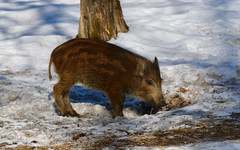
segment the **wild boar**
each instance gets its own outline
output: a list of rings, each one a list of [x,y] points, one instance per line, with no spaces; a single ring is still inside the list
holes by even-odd
[[[55,48],[51,55],[49,66],[49,79],[51,79],[51,64],[54,63],[56,72],[59,76],[59,81],[53,88],[54,97],[56,106],[61,115],[66,116],[79,116],[72,107],[69,101],[69,91],[75,83],[80,83],[87,88],[105,92],[110,101],[113,111],[113,117],[118,116],[123,116],[123,105],[126,95],[129,94],[146,101],[154,104],[159,107],[164,106],[165,104],[161,84],[162,80],[160,76],[160,71],[157,58],[153,62],[141,56],[126,50],[118,46],[106,42],[89,39],[72,39]]]

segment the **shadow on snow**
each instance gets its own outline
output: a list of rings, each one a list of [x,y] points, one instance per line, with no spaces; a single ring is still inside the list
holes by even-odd
[[[93,91],[85,88],[81,86],[74,86],[71,90],[69,95],[70,102],[75,103],[80,103],[78,102],[85,103],[89,103],[96,104],[100,105],[105,106],[108,111],[112,111],[112,106],[111,108],[110,102],[105,93],[101,92]],[[124,104],[124,109],[129,109],[133,111],[139,115],[149,114],[153,114],[157,113],[158,109],[157,107],[150,103],[144,102],[145,101],[140,101],[137,99],[133,97],[129,96],[126,97]]]

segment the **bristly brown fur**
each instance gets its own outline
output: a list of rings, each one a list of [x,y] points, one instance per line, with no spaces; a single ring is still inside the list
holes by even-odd
[[[101,41],[88,39],[73,39],[55,48],[51,55],[49,66],[49,79],[51,79],[51,64],[55,64],[55,69],[60,78],[59,82],[54,87],[54,97],[58,111],[64,116],[76,116],[78,115],[73,109],[69,101],[69,91],[74,84],[78,82],[82,83],[86,87],[93,89],[104,91],[110,100],[113,110],[113,116],[123,116],[122,109],[126,94],[130,94],[160,106],[165,105],[164,101],[161,86],[160,70],[159,70],[157,58],[156,57],[154,63],[143,57],[133,53],[115,45]]]

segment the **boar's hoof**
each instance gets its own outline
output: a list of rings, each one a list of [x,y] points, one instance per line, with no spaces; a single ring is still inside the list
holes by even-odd
[[[81,116],[77,113],[76,112],[76,111],[72,109],[73,110],[71,110],[67,112],[67,116],[75,117],[79,117]]]
[[[65,112],[63,113],[59,111],[61,116],[65,116],[63,117],[67,116],[66,117],[72,116],[70,117],[80,117],[80,115],[73,110],[74,111],[69,112]]]
[[[78,117],[79,119],[80,115],[79,114],[75,112],[74,114],[70,113],[70,115],[68,112],[68,116],[74,117]]]
[[[119,117],[123,117],[124,116],[122,112],[122,111],[117,113],[113,113],[112,117],[114,120],[117,116],[117,119]]]

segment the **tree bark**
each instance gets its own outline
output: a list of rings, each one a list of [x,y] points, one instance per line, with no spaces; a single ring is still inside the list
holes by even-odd
[[[119,0],[81,0],[81,16],[79,20],[79,29],[78,33],[77,38],[86,38],[97,39],[107,41],[111,39],[112,37],[116,39],[117,37],[117,33],[120,32],[127,32],[129,28],[127,26],[122,13],[121,6]]]

